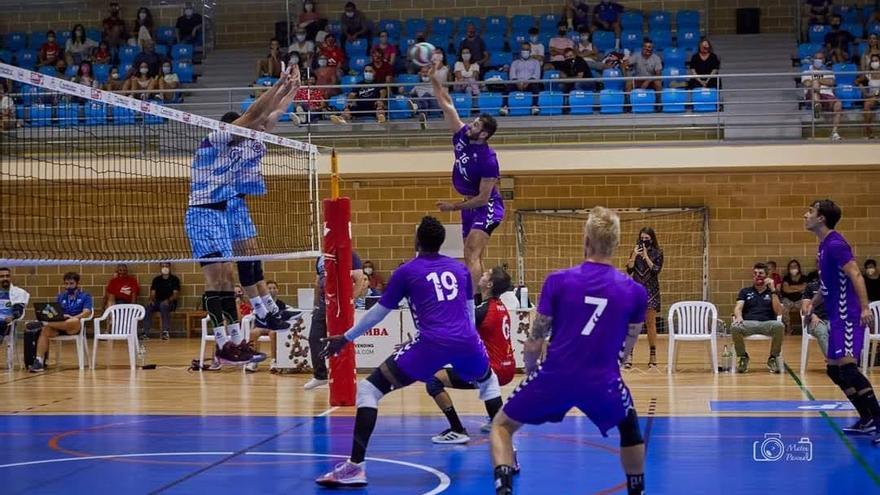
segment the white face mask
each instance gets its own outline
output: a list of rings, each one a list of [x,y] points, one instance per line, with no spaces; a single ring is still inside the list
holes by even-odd
[[[351,18],[355,17],[354,16],[354,12],[352,11],[349,11],[345,12],[346,17]]]
[[[873,61],[870,63],[870,67],[875,70],[880,69],[880,61]]]
[[[170,268],[166,267],[162,267],[160,271],[162,275],[169,275],[170,273]]]
[[[530,56],[530,51],[526,50],[522,50],[520,53],[522,59],[528,59]]]
[[[299,42],[301,42],[305,41],[306,37],[306,35],[304,34],[297,34],[296,37]]]
[[[467,53],[461,55],[461,59],[465,62],[469,62],[471,59],[471,54]]]
[[[799,273],[800,272],[796,269],[791,269],[789,272],[791,276],[797,276]]]
[[[297,56],[291,56],[289,60],[289,63],[293,65],[298,64],[299,62],[299,57]]]
[[[319,67],[323,67],[327,66],[327,60],[325,59],[319,59],[318,62]]]
[[[534,43],[538,42],[539,37],[537,36],[530,36],[530,39],[532,43]]]
[[[430,80],[430,76],[426,75],[422,75],[421,78],[422,81],[425,82],[429,82]]]
[[[819,59],[815,59],[813,62],[813,64],[814,68],[819,69],[823,68],[824,66],[824,60]]]
[[[432,62],[438,63],[442,62],[443,57],[442,56],[441,54],[435,53],[436,54],[432,54],[431,58]]]
[[[146,19],[147,15],[145,12],[141,12],[140,14],[139,12],[139,19],[143,21],[144,20]]]
[[[871,276],[872,276],[876,273],[876,269],[874,268],[868,268],[866,271],[867,274]]]
[[[162,70],[165,75],[169,74],[172,72],[171,67],[165,66],[163,66]]]
[[[184,12],[185,16],[189,17],[193,15],[194,12],[193,9],[185,9]]]
[[[140,74],[144,75],[148,74],[149,70],[148,68],[140,68]]]
[[[367,267],[368,268],[364,268],[364,270],[363,270],[366,275],[371,275],[373,272],[373,268]]]
[[[374,80],[375,74],[372,72],[365,72],[364,75],[364,79],[366,82],[370,82]]]
[[[313,4],[308,3],[304,5],[304,7],[306,12],[310,12],[313,11],[314,7]]]

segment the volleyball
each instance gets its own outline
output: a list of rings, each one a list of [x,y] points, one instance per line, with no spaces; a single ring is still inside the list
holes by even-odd
[[[409,56],[413,63],[421,67],[429,65],[431,62],[431,57],[435,49],[435,48],[432,44],[425,42],[421,42],[412,46],[409,52]]]

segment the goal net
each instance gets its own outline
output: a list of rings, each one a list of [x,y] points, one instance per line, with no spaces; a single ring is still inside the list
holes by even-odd
[[[188,202],[193,155],[210,132],[223,131],[246,138],[253,147],[259,141],[267,150],[261,166],[268,194],[245,198],[258,234],[253,256],[265,259],[316,256],[320,247],[315,146],[228,124],[161,105],[95,89],[0,63],[0,78],[11,79],[21,99],[19,120],[24,126],[0,131],[0,217],[3,227],[0,236],[0,263],[36,264],[189,261],[193,258],[184,228],[184,217]]]
[[[678,300],[708,300],[708,209],[701,208],[688,208],[616,209],[621,221],[621,243],[615,254],[614,265],[624,272],[626,263],[637,242],[640,229],[647,226],[654,229],[664,254],[664,262],[659,279],[664,310]],[[547,275],[554,271],[581,263],[583,259],[583,227],[590,210],[518,210],[516,214],[517,242],[517,268],[520,283],[525,284],[536,299]]]

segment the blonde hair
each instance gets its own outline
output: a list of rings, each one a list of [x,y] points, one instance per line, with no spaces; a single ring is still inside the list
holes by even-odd
[[[614,251],[619,244],[620,236],[620,220],[618,215],[613,210],[599,206],[595,206],[590,212],[584,227],[585,243],[585,249],[589,250],[588,255],[596,255],[604,257],[611,257]]]

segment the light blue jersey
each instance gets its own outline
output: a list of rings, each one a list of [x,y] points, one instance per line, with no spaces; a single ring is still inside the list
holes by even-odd
[[[234,185],[238,193],[252,195],[265,195],[267,191],[262,171],[262,159],[266,156],[267,150],[264,144],[258,141],[252,140],[246,140],[233,146],[235,156],[239,156],[241,161],[235,173]]]
[[[235,187],[235,175],[241,163],[241,154],[237,146],[232,146],[234,136],[228,132],[214,131],[205,137],[196,151],[191,166],[191,187],[188,205],[195,206],[224,202],[236,196],[238,192]]]

